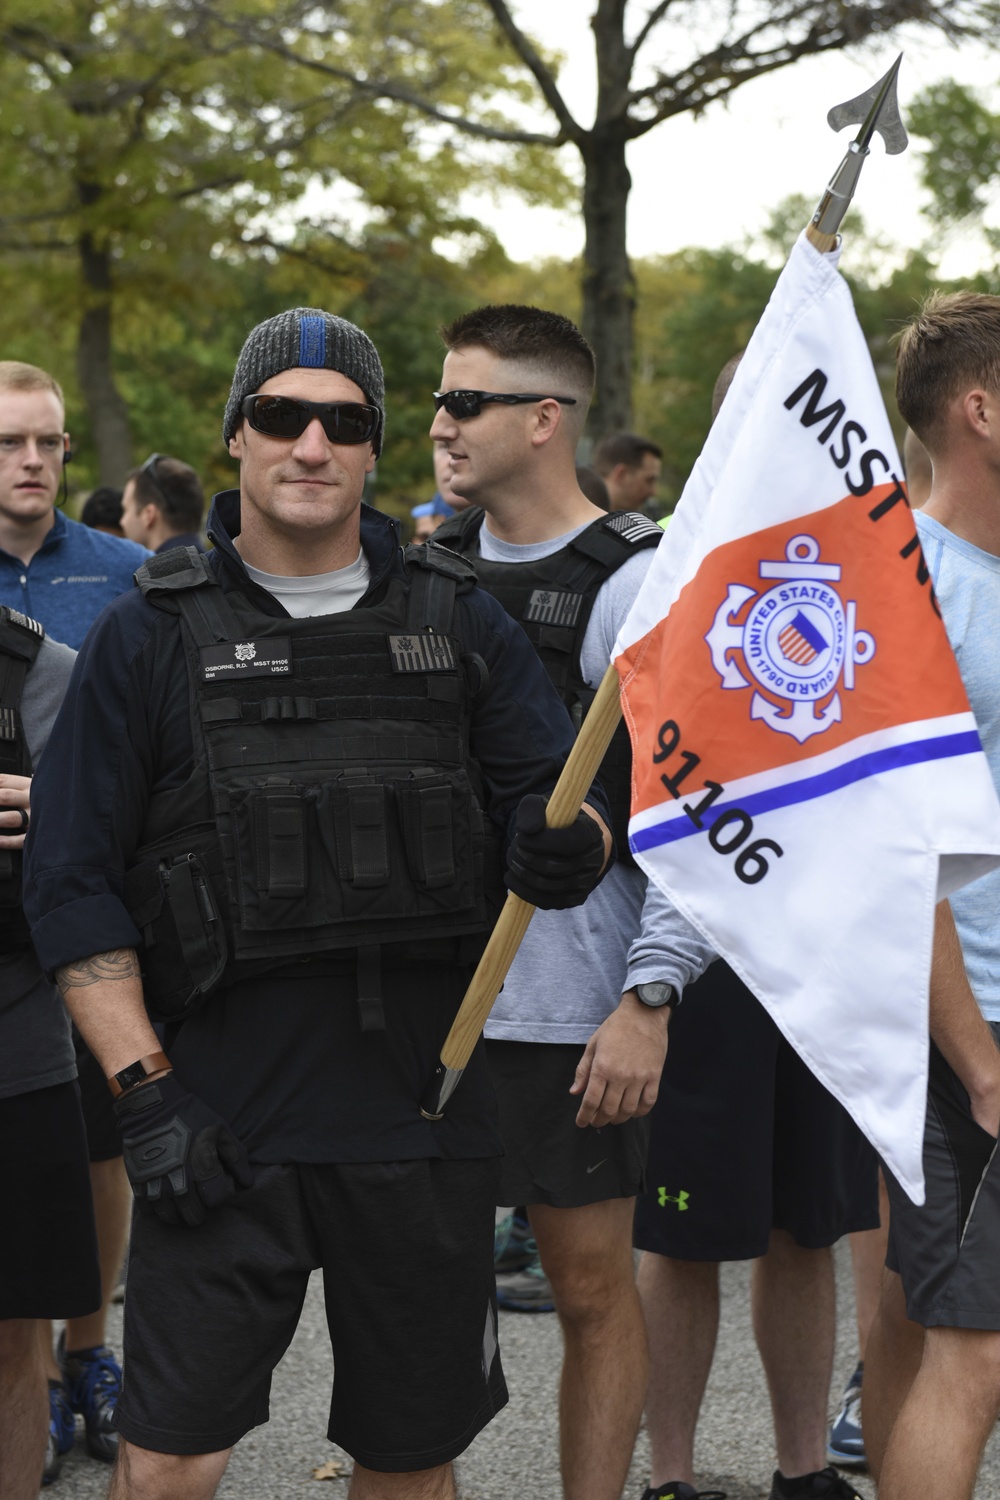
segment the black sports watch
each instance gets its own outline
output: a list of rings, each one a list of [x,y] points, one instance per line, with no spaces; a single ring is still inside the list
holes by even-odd
[[[658,1009],[665,1006],[672,1010],[677,1006],[679,999],[677,992],[671,984],[661,981],[646,982],[635,985],[635,992],[641,1004],[652,1009]]]

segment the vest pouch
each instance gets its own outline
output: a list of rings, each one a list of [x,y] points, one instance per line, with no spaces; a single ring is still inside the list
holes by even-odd
[[[323,851],[317,809],[321,788],[286,783],[274,786],[232,789],[228,797],[235,831],[236,875],[241,927],[249,932],[315,928],[328,921],[323,874]]]
[[[142,963],[145,1001],[150,1014],[161,1019],[179,1018],[213,993],[222,979],[228,958],[228,945],[216,895],[199,855],[188,853],[145,862],[126,874],[124,898],[133,918],[143,931]]]

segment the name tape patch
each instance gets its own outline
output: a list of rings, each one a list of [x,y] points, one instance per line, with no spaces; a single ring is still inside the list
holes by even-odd
[[[207,682],[243,677],[252,677],[290,674],[292,669],[290,637],[270,637],[255,641],[226,642],[221,645],[202,647],[200,652],[202,679]]]
[[[457,665],[454,646],[449,637],[443,635],[420,633],[416,634],[390,634],[388,638],[393,670],[398,673],[412,672],[454,671]]]

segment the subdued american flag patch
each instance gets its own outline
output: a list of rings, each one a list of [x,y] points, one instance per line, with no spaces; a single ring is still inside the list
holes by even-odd
[[[448,636],[430,633],[413,633],[409,634],[391,634],[388,638],[394,672],[415,672],[452,671],[456,669],[456,657],[453,643]]]
[[[550,625],[572,626],[576,623],[583,600],[584,595],[568,592],[559,592],[547,589],[536,589],[531,594],[523,618],[531,622]]]

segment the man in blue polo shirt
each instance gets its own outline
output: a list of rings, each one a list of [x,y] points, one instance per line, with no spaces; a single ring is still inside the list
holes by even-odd
[[[77,649],[104,606],[131,587],[134,572],[151,555],[144,547],[70,521],[55,509],[60,480],[69,451],[63,396],[59,385],[44,369],[14,361],[0,361],[0,601],[41,622],[49,638]],[[104,1342],[106,1306],[122,1262],[132,1199],[102,1075],[78,1035],[74,1033],[99,1243],[104,1304],[90,1316],[69,1318],[61,1367],[55,1363],[49,1330],[44,1331],[43,1352],[50,1389],[50,1447],[45,1480],[55,1478],[61,1457],[73,1444],[77,1413],[84,1417],[88,1450],[93,1456],[109,1461],[115,1456],[117,1436],[111,1426],[120,1380],[120,1368]]]
[[[132,585],[132,575],[149,555],[146,548],[70,521],[55,509],[61,473],[69,452],[62,392],[56,381],[42,369],[15,361],[0,361],[0,601],[42,622],[49,637],[78,649],[94,619],[104,606]]]

